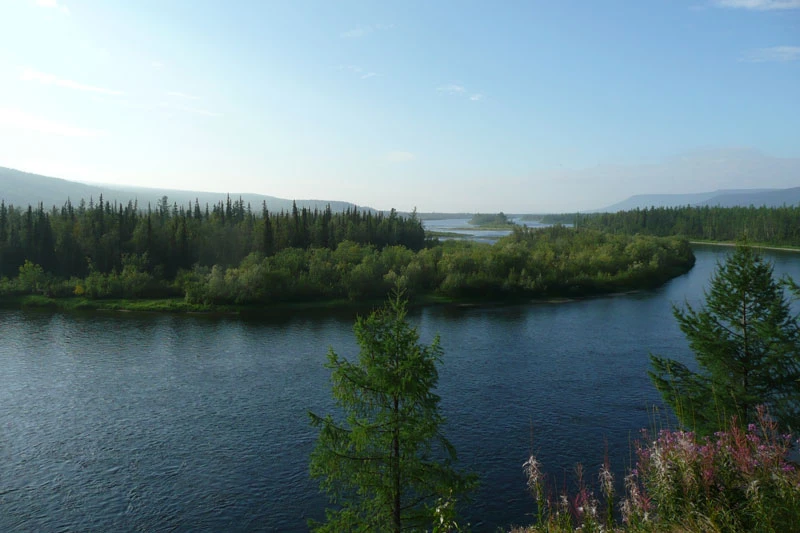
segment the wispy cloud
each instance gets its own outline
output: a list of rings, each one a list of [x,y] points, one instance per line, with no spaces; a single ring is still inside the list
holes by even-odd
[[[39,6],[49,8],[56,9],[67,15],[71,13],[68,7],[62,4],[59,4],[58,0],[35,0],[35,3]]]
[[[340,37],[350,39],[360,38],[375,32],[388,30],[393,28],[395,24],[377,24],[375,25],[360,26],[350,30],[340,33]]]
[[[357,74],[363,72],[363,70],[361,67],[354,65],[340,65],[336,67],[335,66],[336,70],[353,72]]]
[[[466,90],[463,86],[455,84],[448,84],[450,85],[441,86],[437,88],[437,92],[454,95],[464,94]]]
[[[155,60],[157,61],[151,61],[151,66],[156,69],[162,69],[166,66],[165,65],[163,62]]]
[[[10,127],[16,129],[41,133],[71,137],[96,137],[106,134],[102,131],[77,127],[53,121],[32,115],[18,109],[12,108],[0,108],[0,126]]]
[[[340,65],[334,68],[340,71],[347,71],[358,75],[362,79],[368,79],[374,77],[379,76],[379,74],[375,72],[370,71],[364,72],[366,70],[359,66],[353,65]]]
[[[466,87],[458,84],[450,84],[437,87],[436,91],[443,94],[459,97],[464,97],[473,102],[477,102],[484,99],[484,95],[481,93],[467,91]]]
[[[712,0],[714,5],[725,8],[744,9],[762,11],[796,9],[800,9],[800,0]]]
[[[386,160],[393,163],[400,163],[409,162],[415,160],[416,158],[415,154],[405,151],[393,151],[386,154]]]
[[[45,73],[28,68],[25,68],[22,73],[20,79],[24,81],[35,81],[47,85],[53,85],[66,88],[83,91],[92,92],[110,95],[123,95],[122,91],[113,90],[84,84],[71,80],[60,78],[54,75]]]
[[[741,61],[746,62],[760,63],[767,62],[790,62],[800,60],[800,47],[796,46],[776,46],[774,47],[762,48],[749,51],[742,56]]]
[[[167,96],[169,96],[187,100],[200,100],[200,97],[185,93],[176,91],[171,91],[166,93]]]

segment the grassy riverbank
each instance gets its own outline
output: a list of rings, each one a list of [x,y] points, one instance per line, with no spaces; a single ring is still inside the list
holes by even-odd
[[[513,230],[517,225],[513,223],[488,223],[475,226],[468,227],[463,229],[474,231],[485,231],[508,230]]]
[[[766,243],[747,243],[748,246],[762,250],[777,251],[800,252],[800,247],[790,246],[777,246]],[[695,240],[691,240],[689,244],[709,245],[727,247],[735,247],[738,243],[729,241]]]
[[[66,312],[170,313],[183,314],[253,316],[300,312],[325,311],[340,311],[367,312],[382,305],[384,298],[369,298],[356,301],[344,298],[336,298],[294,302],[275,302],[261,305],[253,304],[240,305],[191,303],[180,297],[168,298],[124,299],[93,299],[72,296],[58,297],[51,297],[40,295],[15,295],[0,297],[0,309],[47,310]],[[561,304],[594,297],[635,292],[629,289],[612,292],[565,296],[543,296],[536,298],[510,295],[504,298],[460,298],[434,294],[416,295],[409,303],[409,307],[416,308],[438,306],[447,306],[457,308],[468,308],[487,307],[522,304]]]

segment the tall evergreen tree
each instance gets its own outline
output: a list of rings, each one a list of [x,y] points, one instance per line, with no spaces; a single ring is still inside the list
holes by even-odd
[[[406,301],[396,292],[384,308],[356,321],[354,331],[360,350],[357,362],[351,362],[330,351],[327,366],[332,369],[333,395],[337,404],[347,415],[344,420],[310,414],[313,425],[321,430],[311,457],[310,469],[337,508],[328,510],[326,524],[313,524],[315,531],[399,532],[404,529],[430,529],[434,520],[434,506],[438,499],[449,499],[470,489],[474,478],[458,472],[453,466],[456,456],[454,448],[440,432],[444,420],[439,411],[439,397],[433,392],[438,381],[437,364],[443,355],[437,337],[429,347],[418,344],[419,336],[406,320]]]
[[[797,429],[800,424],[800,326],[796,317],[792,315],[782,284],[774,278],[772,265],[751,248],[740,244],[724,264],[719,264],[711,282],[704,309],[696,310],[687,305],[686,309],[674,308],[673,312],[696,357],[700,372],[694,372],[685,365],[671,359],[651,355],[652,370],[650,376],[663,398],[672,408],[683,425],[707,434],[719,429],[735,414],[742,424],[754,420],[756,406],[765,404],[782,427]]]

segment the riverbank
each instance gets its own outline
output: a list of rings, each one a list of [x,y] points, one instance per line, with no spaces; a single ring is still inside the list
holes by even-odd
[[[154,299],[91,299],[80,297],[50,297],[39,295],[16,295],[0,297],[0,308],[11,309],[45,309],[68,312],[172,313],[180,314],[227,315],[242,316],[328,310],[347,311],[371,310],[382,305],[385,300],[376,298],[358,300],[334,299],[293,302],[279,302],[257,305],[204,304],[187,302],[182,297]],[[434,295],[423,295],[413,299],[411,303],[412,307],[423,307],[443,305],[461,307],[487,305],[498,305],[505,302],[491,301],[478,302],[457,299]]]
[[[187,302],[185,297],[128,299],[123,298],[97,299],[76,296],[54,297],[42,295],[0,295],[0,309],[35,309],[71,312],[159,313],[229,316],[253,316],[276,315],[288,313],[321,311],[368,312],[380,306],[385,302],[385,298],[364,298],[355,300],[344,298],[315,299],[303,301],[282,301],[254,304],[216,304]],[[624,295],[658,287],[674,278],[687,273],[693,266],[688,265],[657,278],[639,280],[635,285],[628,281],[617,285],[613,283],[606,287],[591,285],[574,285],[562,290],[540,294],[512,293],[501,295],[494,293],[484,298],[472,296],[459,297],[436,294],[425,294],[411,295],[408,305],[413,308],[437,307],[468,308],[486,308],[525,304],[562,304],[589,299]]]
[[[776,251],[800,252],[800,247],[783,247],[766,244],[752,243],[746,244],[751,247],[763,250]],[[707,245],[727,247],[734,247],[739,243],[727,241],[704,241],[692,240],[688,243],[695,245]]]

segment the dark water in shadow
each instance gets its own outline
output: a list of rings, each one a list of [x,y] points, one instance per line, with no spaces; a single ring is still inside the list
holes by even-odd
[[[305,531],[308,517],[322,518],[325,501],[307,475],[307,461],[315,436],[307,422],[307,410],[325,413],[332,407],[325,356],[329,346],[345,355],[355,353],[351,316],[335,314],[289,317],[269,322],[181,316],[102,314],[81,315],[0,311],[0,530],[55,531]],[[694,270],[657,290],[566,303],[471,309],[427,308],[411,315],[426,343],[438,332],[445,352],[439,387],[448,435],[457,448],[463,466],[479,473],[482,485],[465,514],[478,532],[529,521],[531,506],[521,467],[533,446],[546,469],[560,480],[579,460],[593,477],[606,447],[618,471],[629,462],[631,443],[640,428],[653,425],[652,407],[661,403],[646,375],[649,351],[691,361],[691,354],[672,317],[670,303],[699,303],[715,262],[727,249],[699,246]],[[769,253],[778,271],[800,278],[800,254]]]

